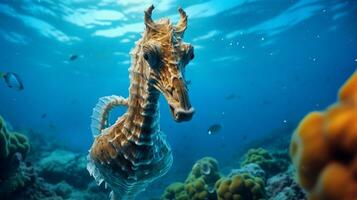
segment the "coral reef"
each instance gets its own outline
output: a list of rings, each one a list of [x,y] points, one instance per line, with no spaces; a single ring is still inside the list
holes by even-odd
[[[188,194],[185,188],[185,184],[180,182],[175,182],[171,184],[165,189],[164,195],[163,193],[162,199],[167,200],[175,199],[176,200],[188,200],[190,199]]]
[[[27,137],[25,135],[15,132],[11,132],[7,129],[6,124],[4,119],[0,116],[0,162],[6,164],[8,160],[12,159],[12,158],[15,153],[19,153],[24,157],[26,156],[29,151],[30,147]]]
[[[238,169],[233,169],[228,176],[229,177],[231,177],[238,174],[249,174],[253,176],[262,178],[265,182],[266,177],[266,173],[265,172],[258,164],[254,163],[250,163]]]
[[[29,145],[27,137],[19,133],[15,132],[11,132],[7,129],[6,124],[4,119],[0,116],[0,174],[0,198],[7,198],[19,189],[23,188],[33,180],[33,169],[30,165],[26,164],[23,160],[26,156],[29,151],[30,145]]]
[[[214,159],[210,157],[204,157],[195,163],[189,175],[184,183],[177,182],[173,183],[167,187],[162,197],[163,200],[170,200],[174,199],[179,200],[233,200],[239,199],[250,200],[257,200],[264,199],[265,195],[264,181],[265,173],[260,167],[259,165],[251,163],[241,169],[233,170],[228,177],[221,177],[218,166],[218,162]],[[256,176],[264,176],[261,178]]]
[[[58,183],[64,180],[74,186],[80,188],[87,188],[88,183],[92,180],[87,171],[86,166],[87,161],[84,155],[74,153],[69,151],[61,150],[56,150],[47,154],[45,153],[42,159],[38,163],[39,174],[51,183]]]
[[[357,170],[357,72],[342,87],[339,92],[339,101],[324,111],[320,112],[313,112],[307,115],[302,121],[294,133],[291,141],[290,152],[293,163],[297,170],[298,183],[308,192],[308,198],[311,200],[357,200],[357,178],[356,174]]]
[[[306,196],[302,189],[293,178],[293,171],[290,167],[290,170],[286,172],[282,173],[280,173],[268,179],[266,185],[266,189],[267,199],[270,200],[301,200],[306,199]]]
[[[172,184],[168,187],[166,189],[161,199],[167,200],[172,199],[180,199],[185,200],[183,199],[197,200],[212,199],[216,199],[215,189],[214,188],[216,181],[220,179],[221,175],[219,173],[218,162],[214,158],[208,157],[204,157],[196,162],[193,167],[185,182],[186,183],[181,183],[177,182]]]
[[[258,165],[264,170],[268,177],[269,176],[270,176],[278,173],[287,169],[288,164],[281,161],[281,162],[276,159],[266,150],[262,148],[257,148],[259,149],[250,149],[244,156],[244,158],[241,164],[242,167],[249,164],[254,163]]]
[[[264,199],[265,193],[264,183],[262,179],[255,177],[249,174],[237,174],[233,176],[228,178],[222,178],[216,182],[216,188],[217,192],[218,200],[257,200]]]

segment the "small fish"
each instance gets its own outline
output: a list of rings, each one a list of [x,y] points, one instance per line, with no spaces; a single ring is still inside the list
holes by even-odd
[[[220,124],[214,124],[210,126],[207,131],[209,135],[211,135],[217,133],[222,129],[222,125]]]
[[[227,100],[232,100],[237,96],[233,93],[230,94],[224,98]]]
[[[49,124],[49,128],[53,130],[57,129],[56,125],[51,122]]]
[[[43,113],[41,116],[41,119],[43,119],[47,117],[47,113]]]
[[[12,88],[18,90],[23,90],[24,88],[23,84],[20,78],[16,73],[9,72],[1,73],[0,71],[0,78],[4,78],[4,80],[6,84],[9,88]]]
[[[69,60],[72,61],[73,61],[79,58],[79,56],[75,54],[71,54],[73,55],[70,55]]]

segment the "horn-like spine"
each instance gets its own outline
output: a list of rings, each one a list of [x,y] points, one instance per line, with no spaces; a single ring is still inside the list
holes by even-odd
[[[180,35],[183,36],[184,33],[187,27],[187,16],[185,11],[180,7],[178,9],[180,15],[180,19],[176,26],[175,27],[175,32]]]
[[[155,27],[155,23],[152,19],[152,11],[153,11],[155,7],[152,5],[143,13],[145,13],[144,22],[145,20],[145,25],[149,28],[154,29]]]

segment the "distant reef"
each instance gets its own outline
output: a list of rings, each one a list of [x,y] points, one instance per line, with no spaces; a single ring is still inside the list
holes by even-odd
[[[17,200],[100,200],[109,199],[103,187],[98,187],[94,181],[90,178],[86,168],[86,155],[65,150],[57,149],[58,146],[54,144],[49,144],[31,130],[25,133],[20,133],[9,130],[8,126],[4,120],[0,115],[0,199]],[[29,138],[25,135],[36,135],[36,137],[30,137],[36,146],[30,152],[30,143]]]

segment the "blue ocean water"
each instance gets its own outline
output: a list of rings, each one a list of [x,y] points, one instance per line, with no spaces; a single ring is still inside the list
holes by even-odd
[[[143,12],[151,3],[156,6],[153,19],[168,17],[175,23],[178,19],[177,7],[182,6],[189,16],[189,23],[184,39],[195,47],[195,58],[186,68],[186,78],[190,80],[189,95],[196,112],[192,120],[184,123],[174,122],[165,99],[160,98],[161,129],[167,136],[174,153],[174,164],[168,175],[162,178],[165,184],[178,180],[183,181],[195,161],[204,156],[214,156],[223,167],[232,165],[236,156],[248,142],[269,136],[275,130],[294,125],[311,110],[321,110],[335,101],[338,88],[355,71],[357,64],[357,2],[353,0],[234,0],[186,1],[104,0],[1,0],[0,5],[0,72],[13,72],[21,76],[25,90],[19,91],[7,87],[4,81],[0,82],[0,114],[16,129],[31,129],[44,135],[49,135],[52,140],[74,151],[87,152],[93,141],[90,129],[90,115],[99,97],[115,94],[127,97],[129,84],[128,69],[130,65],[129,53],[144,30]],[[161,194],[153,189],[161,191],[167,186],[157,184],[143,194],[150,198]],[[222,124],[222,131],[209,135],[206,130],[213,124]],[[123,112],[118,110],[111,115],[113,121]],[[70,61],[70,55],[78,55],[77,59]]]

